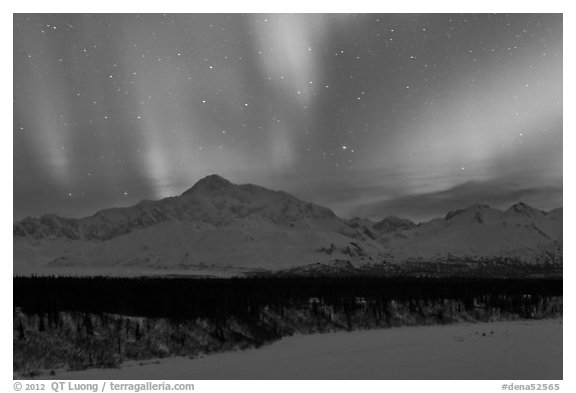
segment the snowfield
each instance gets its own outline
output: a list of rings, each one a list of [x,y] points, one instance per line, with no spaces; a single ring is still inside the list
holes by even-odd
[[[233,379],[473,379],[519,379],[542,380],[563,378],[562,347],[562,319],[549,320],[498,322],[436,326],[394,328],[377,330],[308,335],[295,335],[259,349],[210,355],[198,359],[172,358],[143,362],[129,362],[119,369],[92,369],[74,372],[60,372],[50,378],[63,379],[177,379],[210,380]]]

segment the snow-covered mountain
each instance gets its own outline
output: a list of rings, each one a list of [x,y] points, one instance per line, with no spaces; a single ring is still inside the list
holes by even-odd
[[[418,226],[410,220],[401,218],[394,216],[389,216],[378,222],[373,225],[373,229],[377,231],[382,234],[386,234],[414,228],[414,227]]]
[[[170,272],[219,272],[238,269],[273,269],[346,258],[356,263],[381,259],[381,247],[376,241],[334,214],[330,209],[302,201],[284,192],[271,190],[251,184],[235,185],[215,174],[201,180],[181,195],[156,201],[144,201],[132,207],[103,210],[90,217],[79,219],[64,218],[54,215],[47,215],[37,219],[28,218],[14,225],[14,272],[22,273],[60,269],[75,273],[89,272],[121,274],[125,271],[141,272],[148,269]]]
[[[467,208],[451,211],[443,218],[438,218],[409,229],[388,234],[380,239],[394,260],[423,260],[448,261],[458,259],[462,260],[466,259],[475,260],[497,258],[532,263],[560,262],[562,257],[562,208],[546,212],[534,208],[524,203],[517,203],[504,212],[485,205],[473,205]]]
[[[248,271],[289,269],[298,266],[340,266],[355,267],[380,265],[384,262],[474,260],[485,258],[510,258],[529,263],[562,261],[562,209],[545,212],[520,203],[503,212],[480,204],[449,212],[445,217],[417,225],[408,220],[390,216],[377,223],[366,219],[345,220],[336,216],[330,209],[302,201],[284,192],[271,190],[251,184],[236,185],[217,175],[211,175],[201,180],[181,195],[156,201],[143,201],[132,207],[107,209],[85,218],[75,219],[46,215],[39,218],[27,218],[14,225],[14,274],[119,274],[236,274]]]
[[[249,184],[237,186],[217,175],[211,175],[201,180],[180,196],[167,198],[157,201],[144,201],[132,207],[107,209],[101,211],[90,217],[79,219],[64,218],[54,215],[45,215],[38,219],[27,218],[14,226],[14,235],[30,237],[35,239],[52,238],[62,238],[74,240],[110,240],[133,232],[137,230],[172,221],[188,221],[219,226],[229,226],[240,220],[245,220],[249,222],[260,221],[286,226],[341,225],[340,221],[331,210],[309,203],[305,203],[283,192],[268,190],[262,187]]]

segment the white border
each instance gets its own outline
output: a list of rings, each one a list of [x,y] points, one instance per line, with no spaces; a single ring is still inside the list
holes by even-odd
[[[458,0],[429,1],[417,0],[399,2],[356,0],[337,4],[326,1],[294,0],[277,3],[266,1],[244,1],[222,0],[215,2],[187,1],[165,1],[157,2],[100,0],[92,4],[70,1],[27,1],[2,3],[1,38],[4,52],[12,54],[12,13],[77,13],[85,12],[128,13],[193,12],[214,13],[229,12],[236,13],[271,12],[278,13],[291,12],[336,13],[345,12],[362,13],[366,12],[405,13],[477,12],[520,13],[564,13],[564,70],[575,70],[574,57],[574,6],[568,1],[508,1],[488,0],[473,2]],[[296,390],[313,391],[328,389],[333,392],[368,391],[385,388],[401,391],[410,390],[418,391],[469,392],[499,392],[503,382],[497,381],[285,381],[281,382],[219,381],[197,381],[197,390],[212,391],[268,392],[272,389],[279,392],[292,392]],[[572,332],[574,324],[574,267],[574,249],[571,242],[572,232],[570,228],[576,221],[573,205],[574,187],[571,174],[574,167],[573,141],[574,119],[573,110],[566,110],[563,129],[570,131],[564,135],[564,200],[569,201],[565,207],[564,214],[565,261],[564,270],[565,283],[564,322],[567,326],[564,336],[564,380],[561,384],[561,391],[575,391],[574,374],[574,341]],[[5,190],[0,193],[2,210],[2,221],[0,237],[2,242],[1,289],[2,315],[12,315],[12,233],[11,229],[12,217],[13,193]],[[2,62],[2,117],[3,121],[1,162],[2,184],[13,186],[12,95],[13,62],[6,59]],[[13,392],[12,369],[12,339],[11,323],[5,321],[0,324],[3,352],[1,358],[1,391]],[[572,109],[574,79],[573,72],[564,72],[564,107]]]

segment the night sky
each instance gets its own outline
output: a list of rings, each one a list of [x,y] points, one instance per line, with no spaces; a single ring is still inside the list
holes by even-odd
[[[90,215],[102,208],[133,205],[141,200],[178,195],[204,176],[216,173],[236,183],[252,183],[289,192],[302,199],[326,206],[345,218],[359,215],[376,219],[392,214],[417,220],[446,215],[446,211],[482,202],[501,209],[521,200],[544,210],[562,206],[562,15],[451,15],[371,14],[345,15],[220,14],[116,15],[19,15],[14,15],[14,220],[50,213],[73,217]]]

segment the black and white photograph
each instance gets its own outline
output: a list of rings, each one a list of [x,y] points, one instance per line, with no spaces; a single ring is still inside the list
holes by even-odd
[[[137,13],[13,13],[12,373],[14,380],[165,380],[324,380],[472,380],[541,381],[546,390],[558,390],[563,374],[563,13]]]

